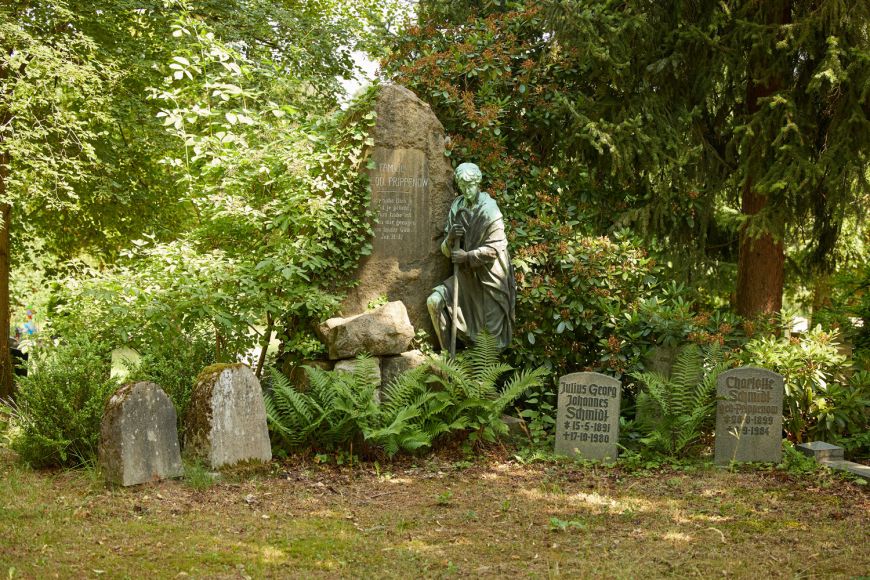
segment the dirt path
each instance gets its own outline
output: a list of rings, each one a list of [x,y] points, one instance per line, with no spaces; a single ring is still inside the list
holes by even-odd
[[[866,487],[826,474],[797,479],[779,471],[732,472],[703,466],[687,471],[668,469],[646,473],[554,463],[525,465],[503,458],[482,459],[472,464],[444,459],[340,469],[299,460],[227,474],[221,482],[199,490],[184,482],[173,481],[129,489],[106,489],[92,471],[38,473],[16,466],[7,454],[0,463],[0,575],[15,577],[402,577],[604,577],[624,578],[677,576],[788,577],[800,576],[851,577],[870,574],[870,496]]]

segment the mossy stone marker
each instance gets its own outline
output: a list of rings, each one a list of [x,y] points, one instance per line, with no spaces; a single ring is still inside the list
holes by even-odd
[[[555,453],[557,454],[595,460],[616,459],[621,398],[621,383],[615,378],[595,372],[580,372],[563,376],[559,378]]]
[[[193,390],[185,422],[185,456],[204,458],[212,469],[241,462],[253,460],[266,462],[271,460],[271,450],[264,402],[260,383],[250,368],[242,364],[208,366],[199,376]]]
[[[782,457],[782,419],[784,380],[781,375],[766,369],[751,367],[741,367],[721,373],[717,380],[717,403],[714,460],[716,464],[726,464],[732,461],[743,462],[779,462]]]

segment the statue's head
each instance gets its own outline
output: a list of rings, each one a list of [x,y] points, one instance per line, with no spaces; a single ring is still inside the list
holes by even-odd
[[[480,188],[480,184],[482,180],[482,173],[477,165],[473,163],[462,163],[455,169],[454,176],[458,187],[466,199],[466,202],[470,204],[476,201]]]

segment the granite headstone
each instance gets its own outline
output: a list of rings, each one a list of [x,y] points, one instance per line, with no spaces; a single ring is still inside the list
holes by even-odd
[[[446,153],[444,128],[429,106],[405,87],[389,84],[381,87],[375,107],[377,118],[373,133],[374,144],[369,172],[371,191],[371,209],[376,218],[371,254],[362,261],[356,275],[359,284],[349,292],[341,307],[343,316],[355,315],[365,311],[369,304],[384,297],[391,301],[401,300],[406,306],[413,328],[426,330],[433,338],[434,333],[425,300],[432,289],[450,274],[450,263],[440,252],[443,222],[454,196],[452,184],[452,167]]]
[[[621,383],[617,379],[596,372],[581,372],[563,376],[559,378],[555,454],[565,455],[595,460],[616,459],[621,397]]]
[[[732,461],[745,462],[780,462],[782,455],[782,418],[784,383],[782,376],[769,370],[752,367],[741,367],[723,372],[718,376],[714,462],[720,464],[726,464]]]

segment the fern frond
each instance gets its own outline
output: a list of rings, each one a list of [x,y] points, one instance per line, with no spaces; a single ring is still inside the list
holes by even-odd
[[[486,371],[489,368],[499,364],[500,353],[497,338],[485,330],[476,337],[474,345],[462,355],[462,362],[471,369],[472,379],[477,382],[483,382]]]
[[[549,372],[543,367],[539,367],[530,371],[524,370],[510,379],[506,384],[502,392],[494,402],[492,406],[494,412],[500,417],[506,407],[512,403],[530,388],[542,386]]]
[[[499,395],[496,386],[497,379],[514,368],[509,365],[504,363],[500,363],[475,371],[475,387],[473,396],[477,398],[487,398],[494,399]]]

